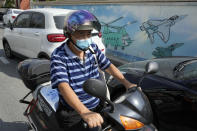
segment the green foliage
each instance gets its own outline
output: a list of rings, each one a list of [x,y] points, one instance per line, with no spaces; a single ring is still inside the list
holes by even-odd
[[[14,8],[15,6],[15,0],[6,0],[4,7],[9,8]]]

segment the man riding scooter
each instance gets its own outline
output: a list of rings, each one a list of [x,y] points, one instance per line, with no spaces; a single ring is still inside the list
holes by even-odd
[[[100,114],[95,112],[100,102],[99,98],[94,97],[88,94],[84,91],[82,86],[85,81],[91,78],[100,79],[99,68],[104,71],[110,74],[119,80],[127,89],[137,85],[131,83],[127,80],[126,80],[122,74],[109,60],[98,48],[96,44],[92,42],[91,35],[91,31],[101,25],[95,16],[89,12],[85,10],[79,10],[71,13],[65,18],[63,31],[65,35],[68,39],[66,42],[56,49],[54,51],[51,56],[51,80],[52,88],[57,88],[60,94],[60,102],[62,106],[67,112],[67,118],[64,122],[64,129],[69,131],[70,130],[74,131],[76,130],[80,131],[85,130],[93,131],[94,130],[98,130],[98,127],[103,123],[103,119]],[[85,128],[82,124],[82,119],[88,124],[89,128]]]

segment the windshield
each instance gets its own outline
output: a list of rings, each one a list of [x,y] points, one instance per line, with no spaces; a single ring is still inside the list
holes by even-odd
[[[159,69],[157,73],[154,75],[156,75],[170,79],[174,80],[189,79],[191,78],[192,80],[191,76],[195,76],[197,78],[196,74],[191,75],[190,71],[189,69],[191,68],[197,70],[197,64],[196,66],[197,60],[197,58],[193,57],[169,57],[171,58],[154,59],[154,61],[158,63],[159,65]],[[152,61],[152,60],[145,60],[147,61],[142,61],[134,62],[123,65],[119,67],[120,70],[124,72],[128,72],[128,73],[137,75],[142,76],[147,62]],[[181,65],[184,65],[184,68],[181,67]],[[186,76],[188,75],[189,77]]]
[[[197,60],[190,60],[192,61],[188,61],[184,63],[184,62],[178,65],[180,66],[177,66],[180,68],[174,68],[176,69],[174,73],[176,78],[182,80],[188,80],[197,78]]]
[[[55,24],[57,29],[63,29],[64,24],[64,20],[66,16],[54,16],[54,18]]]

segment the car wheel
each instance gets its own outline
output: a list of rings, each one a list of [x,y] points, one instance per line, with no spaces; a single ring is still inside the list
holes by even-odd
[[[4,42],[3,46],[5,54],[7,58],[12,58],[13,56],[11,49],[8,43],[9,42]]]

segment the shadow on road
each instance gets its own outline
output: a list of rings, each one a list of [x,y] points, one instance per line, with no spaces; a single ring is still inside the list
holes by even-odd
[[[9,62],[10,63],[6,64],[1,61],[0,62],[0,72],[1,72],[11,77],[13,77],[20,78],[18,74],[17,69],[18,63],[24,60],[25,59],[23,59],[16,57],[12,58],[14,59],[9,59],[5,57],[3,49],[0,49],[0,57],[6,58]]]
[[[22,121],[10,122],[5,122],[0,119],[0,131],[28,131],[28,127],[29,127],[28,123]]]

